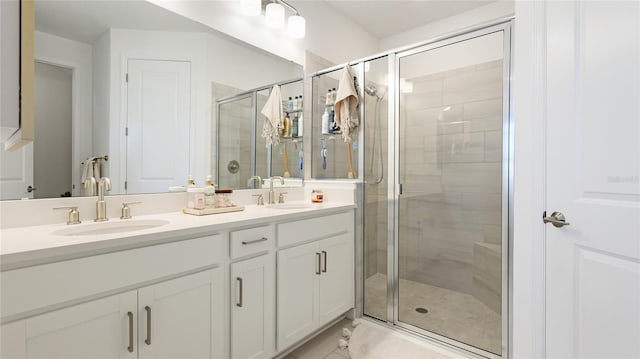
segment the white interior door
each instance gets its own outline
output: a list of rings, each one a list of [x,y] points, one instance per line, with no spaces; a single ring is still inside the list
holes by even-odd
[[[558,228],[549,223],[546,228],[547,247],[546,338],[548,358],[640,358],[640,122],[640,52],[640,1],[584,1],[562,2],[548,1],[547,6],[547,168],[547,216],[556,211],[562,212],[570,225]]]
[[[3,146],[0,146],[0,200],[28,198],[34,198],[34,194],[33,190],[29,191],[29,187],[34,188],[33,167],[34,156],[33,153],[33,142],[32,142],[15,151],[5,151]]]
[[[126,193],[166,192],[170,186],[183,185],[189,173],[189,156],[191,77],[190,62],[176,61],[128,60],[127,118],[127,150]]]

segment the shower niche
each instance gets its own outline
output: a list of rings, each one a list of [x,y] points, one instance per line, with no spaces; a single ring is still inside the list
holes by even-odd
[[[335,99],[339,85],[339,80],[343,70],[342,67],[319,72],[312,77],[312,146],[311,177],[317,179],[359,179],[360,167],[359,152],[361,125],[352,135],[350,144],[343,140],[341,129],[334,123],[335,111]],[[351,73],[355,75],[358,81],[357,91],[361,93],[360,65],[351,66]],[[361,110],[359,119],[362,120]]]

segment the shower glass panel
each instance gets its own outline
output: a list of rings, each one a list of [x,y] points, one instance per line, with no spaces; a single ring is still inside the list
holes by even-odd
[[[260,135],[262,131],[264,119],[260,112],[266,103],[271,91],[270,89],[265,89],[257,92],[256,97],[256,101],[257,105],[255,109],[259,112],[256,118],[256,143],[255,150],[256,154],[255,159],[255,174],[263,178],[269,178],[271,173],[270,168],[270,155],[269,150],[264,140]],[[257,187],[255,183],[251,183],[251,188]]]
[[[364,309],[365,314],[383,320],[391,320],[388,316],[388,293],[387,289],[388,277],[387,267],[388,221],[389,202],[387,193],[388,187],[388,102],[389,102],[387,85],[388,77],[388,55],[380,58],[365,62],[365,94],[363,98],[365,117],[364,135],[365,150],[364,159],[365,163],[364,180],[364,240],[365,266],[364,270],[365,282],[364,298],[365,302]]]
[[[399,117],[399,181],[403,190],[398,199],[398,236],[397,240],[398,270],[397,318],[399,322],[497,354],[502,355],[502,284],[503,122],[503,103],[504,59],[503,32],[497,32],[438,47],[427,47],[398,55]]]
[[[252,95],[247,95],[246,97],[236,98],[219,104],[219,113],[218,117],[224,124],[224,136],[219,136],[218,153],[218,184],[219,188],[224,188],[247,189],[247,180],[251,175],[251,161],[253,112],[252,107]]]

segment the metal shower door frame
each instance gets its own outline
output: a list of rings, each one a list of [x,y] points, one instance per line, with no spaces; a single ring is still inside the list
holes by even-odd
[[[387,194],[388,204],[388,219],[387,252],[387,321],[395,326],[435,340],[453,349],[461,349],[484,357],[495,358],[508,357],[510,345],[509,331],[511,306],[511,289],[510,280],[512,231],[513,169],[513,126],[510,106],[511,100],[511,30],[514,20],[509,19],[433,41],[423,45],[389,54],[389,82],[388,143],[393,145],[393,151],[388,151],[388,190]],[[502,258],[502,292],[501,318],[502,326],[502,356],[400,321],[399,314],[399,208],[402,185],[400,181],[400,114],[399,87],[400,59],[409,56],[498,32],[503,32],[503,109],[502,128],[503,132],[502,143]]]

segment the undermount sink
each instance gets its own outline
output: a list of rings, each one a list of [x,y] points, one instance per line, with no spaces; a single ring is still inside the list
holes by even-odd
[[[110,234],[130,232],[154,228],[168,224],[170,221],[157,219],[159,220],[125,220],[110,222],[104,222],[88,224],[82,224],[75,226],[73,226],[55,231],[53,234],[61,236],[73,236],[96,235]]]
[[[267,208],[272,209],[288,210],[295,209],[306,209],[314,207],[314,204],[308,203],[286,203],[282,204],[278,204],[264,206]]]

